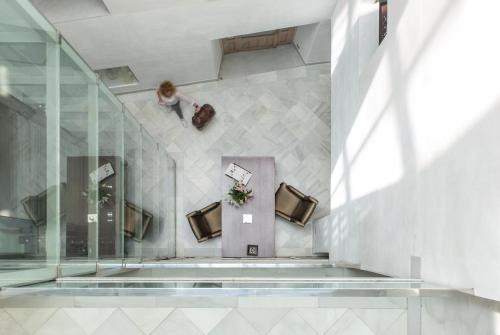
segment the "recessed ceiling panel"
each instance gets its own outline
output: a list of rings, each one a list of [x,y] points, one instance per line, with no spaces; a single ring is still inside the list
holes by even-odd
[[[110,88],[117,88],[121,87],[134,86],[138,84],[138,80],[132,71],[128,66],[122,66],[124,67],[119,67],[104,69],[96,71],[99,75],[102,81]]]
[[[109,12],[106,6],[102,0],[32,0],[32,3],[53,23],[72,21],[109,15]]]

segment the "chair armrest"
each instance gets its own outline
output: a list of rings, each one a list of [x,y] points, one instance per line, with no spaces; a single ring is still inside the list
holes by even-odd
[[[287,185],[288,189],[298,197],[298,198],[303,199],[306,197],[305,194],[304,194],[300,191],[294,187],[290,185]]]
[[[276,210],[275,213],[279,216],[285,219],[285,220],[292,221],[293,219],[288,215],[278,210]]]
[[[298,223],[303,226],[309,221],[317,206],[317,202],[308,201],[309,205],[304,214],[300,220],[296,220],[296,223]]]
[[[220,200],[219,202],[215,202],[209,205],[208,205],[199,211],[203,214],[212,210],[216,208],[221,205],[221,204]]]

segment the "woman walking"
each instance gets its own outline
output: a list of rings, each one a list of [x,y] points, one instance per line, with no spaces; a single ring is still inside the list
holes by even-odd
[[[195,101],[191,99],[177,91],[177,87],[169,81],[164,81],[160,86],[157,91],[158,100],[158,104],[168,107],[171,110],[175,111],[179,118],[183,126],[183,127],[187,127],[187,123],[184,118],[182,110],[180,104],[182,100],[190,104],[195,108],[195,113],[199,106]]]

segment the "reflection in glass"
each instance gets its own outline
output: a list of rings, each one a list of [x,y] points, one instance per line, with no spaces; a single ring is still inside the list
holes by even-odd
[[[0,286],[28,283],[94,272],[98,262],[130,262],[175,256],[175,164],[116,98],[82,59],[31,4],[28,0],[0,1],[0,34],[5,37],[0,42],[0,179]]]
[[[125,241],[125,257],[129,258],[140,259],[142,254],[141,245],[135,242],[134,237],[142,231],[143,216],[142,215],[142,180],[143,174],[142,167],[143,163],[142,156],[142,130],[140,126],[132,115],[126,113],[124,120],[124,142],[125,174],[126,178],[124,183],[125,193],[125,233],[127,237]]]
[[[101,82],[99,86],[99,112],[98,116],[99,132],[99,166],[107,166],[111,168],[112,174],[101,181],[99,186],[102,199],[100,203],[99,226],[99,258],[124,258],[124,187],[125,171],[123,129],[124,118],[122,105]]]
[[[98,202],[99,198],[96,182],[90,177],[90,173],[98,169],[97,160],[95,123],[97,112],[97,79],[94,73],[81,62],[77,55],[65,42],[61,50],[60,75],[60,172],[61,190],[60,194],[61,222],[61,257],[66,258],[96,259],[96,222],[95,217],[98,213]]]
[[[0,147],[0,211],[0,284],[12,284],[28,280],[40,280],[51,277],[55,273],[53,268],[46,267],[47,252],[45,244],[48,224],[47,215],[47,197],[51,195],[54,185],[50,185],[47,180],[47,150],[53,149],[52,144],[47,142],[47,114],[53,112],[47,110],[47,86],[53,78],[48,73],[48,50],[55,45],[55,30],[37,23],[42,17],[35,12],[31,18],[16,1],[1,1],[0,6],[0,34],[10,37],[0,42]]]

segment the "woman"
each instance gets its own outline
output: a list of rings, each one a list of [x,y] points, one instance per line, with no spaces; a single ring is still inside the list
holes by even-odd
[[[174,110],[178,116],[183,126],[187,128],[187,123],[184,118],[182,110],[180,104],[181,100],[189,103],[195,108],[195,112],[199,109],[199,105],[194,101],[186,96],[177,91],[176,87],[170,81],[166,81],[162,83],[157,91],[158,100],[158,104],[168,107],[170,110]]]

